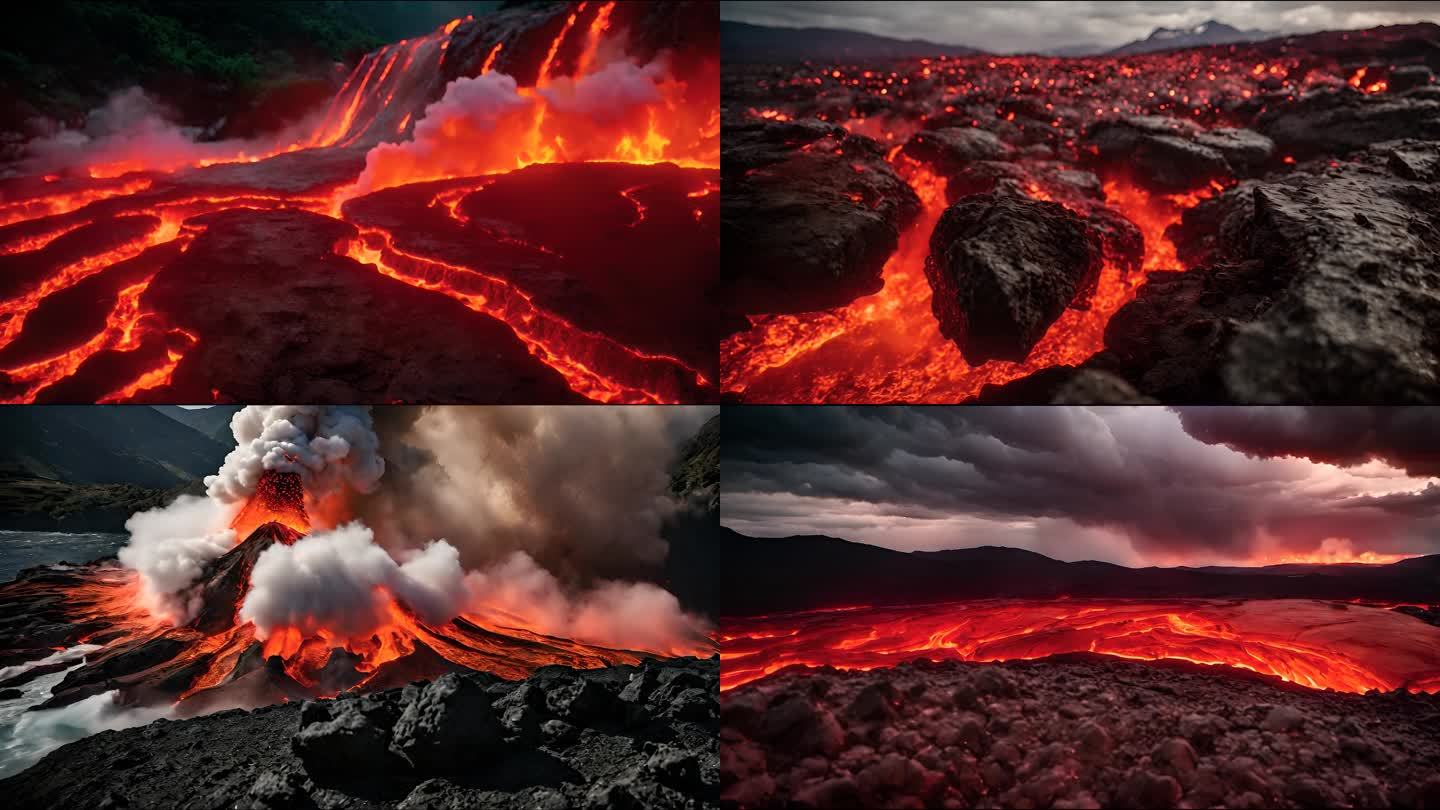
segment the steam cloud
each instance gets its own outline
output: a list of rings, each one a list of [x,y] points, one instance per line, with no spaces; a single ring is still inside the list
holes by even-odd
[[[236,507],[211,499],[181,494],[172,504],[134,514],[125,524],[131,540],[118,553],[119,562],[140,574],[142,598],[150,612],[178,625],[188,621],[199,607],[195,596],[186,592],[201,575],[206,565],[230,549],[236,541],[235,532],[227,527]]]
[[[238,445],[227,456],[218,474],[205,477],[208,496],[228,504],[249,498],[265,471],[300,473],[307,494],[320,498],[346,489],[362,493],[373,491],[386,468],[368,409],[352,406],[248,406],[232,418],[232,430]]]
[[[173,112],[149,97],[139,86],[114,93],[102,106],[91,111],[81,129],[62,129],[48,136],[33,138],[25,147],[25,154],[16,166],[19,174],[33,174],[79,168],[118,166],[155,171],[173,171],[208,160],[233,159],[236,154],[267,152],[277,144],[292,141],[307,129],[308,122],[300,122],[276,134],[253,140],[199,141],[205,133],[201,128],[179,126],[173,122]]]
[[[330,531],[316,531],[292,545],[275,544],[260,555],[251,573],[251,588],[240,610],[241,619],[255,622],[258,637],[265,638],[275,627],[293,627],[308,635],[323,627],[351,638],[363,637],[388,621],[388,593],[408,604],[422,620],[434,623],[445,622],[462,612],[467,598],[464,577],[456,550],[443,540],[429,543],[422,549],[402,553],[404,562],[398,563],[374,541],[372,530],[354,521]]]
[[[675,596],[652,584],[607,581],[573,594],[523,552],[515,552],[498,565],[481,572],[464,572],[456,549],[443,539],[427,543],[423,549],[402,551],[399,563],[374,542],[374,532],[356,521],[330,531],[315,532],[291,546],[275,545],[263,552],[252,570],[251,589],[241,608],[240,619],[255,622],[258,637],[265,638],[277,628],[296,628],[307,636],[322,628],[348,638],[365,638],[393,620],[389,612],[391,595],[410,607],[422,621],[438,625],[462,614],[475,614],[502,624],[598,645],[680,653],[698,650],[707,625],[701,620],[683,613]]]
[[[366,167],[354,185],[340,193],[344,200],[405,182],[508,171],[516,168],[516,147],[527,144],[538,149],[542,123],[546,132],[564,132],[564,160],[579,161],[609,157],[619,132],[645,133],[648,118],[642,112],[662,98],[658,83],[665,79],[664,64],[657,62],[641,67],[622,60],[611,63],[595,73],[578,79],[561,78],[540,89],[520,88],[511,76],[494,72],[453,80],[439,100],[427,106],[416,125],[410,142],[380,144],[367,153]],[[540,119],[537,98],[545,101],[544,118]]]

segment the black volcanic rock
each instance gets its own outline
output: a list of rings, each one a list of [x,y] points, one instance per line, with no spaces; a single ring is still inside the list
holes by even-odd
[[[453,744],[480,729],[495,729],[492,705],[525,705],[555,723],[544,704],[514,694],[533,685],[537,696],[546,691],[572,691],[583,680],[611,687],[647,670],[659,681],[699,677],[711,717],[717,716],[719,660],[675,659],[595,670],[544,667],[527,681],[504,681],[475,673],[447,676],[442,687],[435,683],[331,700],[271,705],[250,712],[232,711],[91,736],[60,748],[26,771],[0,782],[9,802],[23,807],[92,808],[96,796],[112,795],[115,807],[306,807],[423,808],[644,807],[702,810],[718,807],[718,724],[665,715],[667,704],[643,698],[631,704],[635,722],[623,728],[609,722],[591,726],[581,719],[568,736],[546,738],[511,735],[481,748]],[[412,765],[391,749],[398,738],[409,751],[448,752],[437,761],[421,755]],[[134,751],[144,751],[145,764],[136,767]],[[424,697],[427,691],[448,696],[436,702]],[[434,767],[460,768],[449,774]]]
[[[1128,175],[1152,190],[1168,193],[1183,192],[1207,186],[1213,180],[1249,176],[1263,168],[1273,154],[1275,145],[1263,135],[1246,130],[1220,128],[1208,131],[1191,121],[1157,116],[1130,116],[1097,122],[1086,131],[1083,145],[1108,172]]]
[[[925,272],[933,292],[932,307],[943,335],[956,342],[968,362],[977,365],[992,359],[1022,361],[1066,307],[1088,300],[1098,278],[1103,256],[1099,240],[1080,218],[1060,204],[1037,201],[1000,191],[965,198],[945,211],[932,234]]]
[[[1440,397],[1440,350],[1433,338],[1440,323],[1440,188],[1434,168],[1440,164],[1440,141],[1411,141],[1378,145],[1350,161],[1240,186],[1185,217],[1175,234],[1182,251],[1212,263],[1179,275],[1154,274],[1132,303],[1121,309],[1106,328],[1106,352],[1093,362],[1126,378],[1144,394],[1169,401],[1326,403],[1355,401],[1432,402]]]
[[[428,684],[408,703],[393,729],[390,743],[391,749],[405,758],[414,768],[428,772],[459,772],[469,763],[502,746],[504,731],[493,710],[491,697],[478,683],[450,673]]]
[[[916,160],[931,164],[939,173],[948,175],[962,168],[969,162],[1000,160],[1014,153],[1014,148],[990,132],[972,127],[955,127],[921,131],[912,136],[903,148],[902,153]]]
[[[1440,100],[1391,94],[1365,94],[1344,86],[1339,89],[1317,89],[1303,96],[1295,102],[1270,109],[1260,116],[1256,125],[1261,132],[1272,139],[1281,151],[1298,159],[1321,156],[1336,157],[1364,149],[1372,144],[1401,139],[1440,140]]]
[[[300,684],[286,672],[283,660],[278,656],[271,656],[260,665],[241,675],[234,675],[223,684],[196,692],[178,705],[177,712],[180,717],[187,717],[227,709],[251,709],[283,702],[298,702],[315,696],[315,690]]]
[[[818,122],[777,122],[739,117],[726,120],[723,147],[721,216],[723,305],[729,316],[781,312],[804,312],[836,307],[882,288],[881,269],[898,243],[900,229],[919,213],[919,198],[885,161],[885,149],[876,141]]]

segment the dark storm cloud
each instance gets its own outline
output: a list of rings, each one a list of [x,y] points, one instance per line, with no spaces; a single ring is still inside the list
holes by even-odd
[[[1378,489],[1366,489],[1364,477],[1295,460],[1261,460],[1190,437],[1173,411],[1157,408],[738,408],[723,413],[722,519],[740,530],[806,527],[851,538],[880,536],[889,528],[916,531],[939,520],[960,535],[945,545],[975,545],[1023,532],[1038,549],[1069,558],[1064,527],[1104,530],[1113,542],[1109,559],[1128,559],[1134,553],[1156,559],[1249,559],[1262,552],[1306,551],[1334,538],[1357,542],[1366,550],[1434,550],[1440,523],[1440,496],[1393,470],[1376,475]]]
[[[1222,444],[1245,454],[1260,457],[1288,456],[1351,467],[1376,458],[1413,475],[1440,475],[1440,407],[1254,407],[1178,408],[1184,429],[1196,439],[1211,444]]]
[[[1214,19],[1242,28],[1286,33],[1371,27],[1375,25],[1440,20],[1440,2],[1085,2],[1074,0],[1055,2],[1009,2],[989,0],[966,2],[875,2],[721,2],[721,15],[723,19],[787,27],[812,26],[842,28],[907,39],[916,38],[948,44],[967,45],[995,52],[1039,50],[1084,43],[1112,47],[1145,37],[1157,27],[1184,28]]]

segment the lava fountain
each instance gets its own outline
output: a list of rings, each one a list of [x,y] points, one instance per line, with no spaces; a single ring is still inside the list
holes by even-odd
[[[262,525],[275,522],[301,534],[310,531],[310,521],[305,509],[303,485],[299,473],[266,470],[257,483],[255,492],[236,515],[230,525],[238,537],[248,537]]]

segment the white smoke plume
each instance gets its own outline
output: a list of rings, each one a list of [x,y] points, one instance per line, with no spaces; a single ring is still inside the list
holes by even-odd
[[[318,498],[346,490],[364,493],[374,490],[385,470],[369,409],[357,406],[248,406],[234,415],[231,425],[238,446],[228,454],[218,474],[205,477],[208,496],[225,503],[241,502],[254,493],[256,485],[265,471],[300,473],[307,495]]]
[[[143,604],[154,614],[177,625],[189,622],[200,606],[190,587],[199,579],[208,564],[231,549],[239,539],[229,525],[265,470],[300,473],[307,493],[318,498],[373,490],[385,470],[369,411],[360,407],[330,406],[249,406],[232,417],[232,430],[238,443],[216,475],[206,477],[207,497],[182,495],[169,505],[134,514],[125,524],[131,540],[118,554],[121,564],[140,573]]]
[[[388,607],[390,595],[404,602],[424,621],[442,624],[462,612],[468,595],[457,551],[443,540],[428,543],[423,549],[404,552],[400,564],[375,542],[372,530],[356,521],[328,531],[317,531],[291,545],[276,544],[262,552],[251,573],[251,588],[242,605],[239,617],[255,623],[258,637],[263,638],[278,626],[296,628],[308,635],[321,627],[349,638],[363,637],[389,621]]]
[[[589,589],[571,593],[523,552],[515,552],[499,564],[481,572],[464,572],[456,549],[444,540],[431,541],[423,549],[398,552],[400,563],[375,542],[372,530],[356,521],[333,530],[315,532],[291,545],[273,545],[260,555],[251,573],[251,588],[242,605],[239,618],[255,623],[258,638],[265,638],[278,628],[295,628],[307,637],[322,628],[345,638],[364,638],[391,621],[391,597],[407,605],[422,621],[438,625],[467,613],[489,621],[596,645],[677,654],[693,653],[704,648],[705,621],[682,612],[677,599],[663,588],[647,583],[602,582]]]
[[[634,107],[656,103],[663,100],[656,83],[665,78],[667,72],[664,63],[657,61],[642,67],[627,61],[615,61],[596,72],[579,78],[563,77],[538,90],[553,110],[561,113],[578,114],[598,122],[604,122],[623,115]]]
[[[152,613],[178,625],[188,621],[199,607],[188,589],[200,576],[207,564],[229,550],[236,542],[235,533],[228,526],[236,510],[235,506],[209,498],[181,495],[171,504],[134,514],[125,524],[131,540],[118,552],[119,562],[140,574],[142,600]]]
[[[474,77],[460,77],[449,84],[441,98],[427,106],[414,127],[411,141],[379,144],[367,152],[366,167],[354,184],[339,194],[344,200],[403,182],[452,176],[476,175],[515,168],[513,144],[522,142],[533,114],[534,100],[521,94],[514,78],[504,74],[490,72]]]

